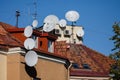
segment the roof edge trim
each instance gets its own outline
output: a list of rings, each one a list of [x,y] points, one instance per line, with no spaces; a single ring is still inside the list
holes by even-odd
[[[15,47],[13,48],[9,48],[8,51],[0,51],[0,53],[7,54],[11,54],[20,53],[24,53],[26,52],[19,47]]]
[[[40,55],[38,55],[38,57],[44,59],[56,62],[64,64],[66,64],[66,61],[64,60],[57,59],[53,58]]]
[[[74,80],[84,79],[88,78],[89,79],[109,79],[111,77],[82,77],[70,76],[70,79],[76,79]]]

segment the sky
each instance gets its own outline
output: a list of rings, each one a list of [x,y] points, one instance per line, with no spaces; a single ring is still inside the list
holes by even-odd
[[[80,18],[77,21],[76,25],[81,26],[84,28],[85,34],[83,37],[84,41],[83,40],[83,44],[96,51],[108,56],[109,54],[114,53],[110,50],[114,47],[113,41],[109,40],[110,37],[114,35],[113,31],[112,26],[114,23],[115,22],[119,22],[120,20],[120,0],[0,0],[1,4],[0,5],[0,22],[2,22],[15,26],[16,24],[16,18],[15,14],[16,10],[18,10],[20,11],[20,15],[18,21],[18,27],[26,27],[27,25],[31,25],[34,17],[33,18],[33,14],[37,11],[37,16],[36,18],[39,22],[38,26],[42,26],[45,17],[52,14],[57,16],[60,19],[66,19],[65,16],[66,12],[71,10],[75,10],[76,11],[80,14]],[[37,7],[35,8],[34,2],[38,3],[36,5]],[[67,21],[67,24],[70,25],[72,23]]]

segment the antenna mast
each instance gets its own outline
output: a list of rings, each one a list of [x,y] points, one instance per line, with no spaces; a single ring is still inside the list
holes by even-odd
[[[16,27],[18,27],[18,18],[20,15],[20,13],[17,9],[16,12]]]
[[[36,0],[34,0],[34,4],[33,2],[34,6],[34,10],[33,17],[35,20],[37,16],[37,5]]]

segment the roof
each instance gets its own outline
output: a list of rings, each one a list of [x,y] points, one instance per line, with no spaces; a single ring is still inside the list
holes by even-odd
[[[21,46],[21,42],[17,40],[17,39],[7,32],[7,29],[16,28],[14,27],[4,23],[0,22],[0,47],[3,48],[3,46],[7,48],[7,47],[20,46]]]
[[[13,33],[24,32],[24,28],[18,28],[8,24],[1,22],[0,23],[0,49],[3,50],[7,50],[12,47],[20,47],[25,49],[23,44],[25,44],[17,38],[10,33]],[[67,58],[62,56],[58,54],[53,54],[46,51],[44,51],[41,49],[33,49],[36,51],[40,53],[43,53],[45,55],[58,58],[60,59],[64,59],[67,60]],[[38,35],[42,33],[40,31],[39,33],[36,29],[34,32],[34,34],[38,34]],[[50,35],[46,33],[45,37],[47,34],[47,36]],[[56,39],[56,36],[55,37]]]
[[[97,73],[100,73],[105,74],[104,77],[108,72],[110,68],[110,66],[114,61],[102,54],[96,51],[91,49],[84,45],[80,44],[68,44],[64,41],[59,41],[61,42],[55,42],[55,54],[53,54],[43,51],[39,49],[33,49],[41,53],[43,53],[43,55],[46,55],[59,58],[62,59],[66,59],[67,61],[67,58],[74,63],[77,63],[79,67],[79,69],[75,69],[73,66],[71,69],[71,73],[70,73],[71,75],[82,76],[80,75],[84,76],[89,75],[89,76],[93,76],[95,75],[90,75],[92,73],[93,74],[93,73],[97,75],[98,76],[102,75]],[[23,29],[18,28],[5,23],[0,22],[0,49],[5,49],[5,50],[11,47],[24,47],[22,42],[18,39],[15,36],[11,35],[11,32],[16,32],[16,30],[19,31],[23,31]],[[84,69],[83,65],[84,63],[89,65],[90,67],[90,69]],[[84,74],[80,74],[80,72],[82,73]],[[38,34],[38,33],[39,32],[35,33]],[[89,72],[90,74],[88,74]],[[9,32],[10,30],[10,33]]]
[[[103,54],[96,51],[82,44],[68,44],[64,41],[57,41],[55,44],[55,52],[56,54],[60,54],[61,56],[65,56],[71,61],[73,62],[71,63],[77,63],[78,65],[78,67],[74,68],[76,67],[73,67],[71,68],[72,72],[71,70],[71,75],[81,76],[82,75],[82,76],[85,75],[89,75],[92,73],[92,74],[95,73],[106,73],[104,74],[108,73],[111,65],[112,64],[115,62],[108,57],[104,55]],[[84,68],[83,64],[87,64],[90,68],[86,69]],[[95,74],[99,76],[102,74],[100,74]],[[81,74],[82,73],[80,72],[85,73],[83,74]],[[95,76],[93,75],[91,75],[91,76]],[[77,73],[81,73],[79,74]]]

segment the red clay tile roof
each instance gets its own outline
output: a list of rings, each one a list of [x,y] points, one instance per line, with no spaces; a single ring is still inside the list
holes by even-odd
[[[5,46],[12,46],[10,47],[15,46],[21,46],[20,40],[19,42],[17,39],[7,32],[7,29],[13,28],[15,28],[7,24],[0,22],[0,43],[2,46],[3,48],[3,44]]]
[[[16,32],[16,33],[20,31],[21,33],[21,31],[24,32],[24,29],[22,28],[18,28],[2,22],[0,22],[0,49],[5,50],[7,50],[12,47],[24,47],[23,44],[23,42],[22,42],[16,38],[16,37],[11,35],[10,33],[15,32]],[[64,59],[68,59],[67,58],[62,56],[58,54],[53,54],[46,51],[44,51],[41,49],[34,49],[34,50],[45,54],[48,55],[60,58]],[[34,31],[34,33],[40,35],[41,33],[42,32]],[[48,35],[50,34],[46,33],[48,37]],[[52,36],[51,34],[50,36]],[[56,36],[55,37],[56,39]]]
[[[17,27],[13,26],[10,25],[2,22],[0,22],[0,24],[5,30],[10,29],[17,29]]]
[[[60,54],[62,56],[68,56],[66,57],[74,63],[77,63],[79,67],[82,71],[82,69],[89,71],[87,72],[91,71],[94,72],[98,73],[96,72],[103,73],[108,73],[110,68],[110,65],[114,63],[115,62],[106,56],[96,51],[91,49],[84,45],[80,44],[68,44],[64,41],[58,41],[56,42],[55,43],[55,54]],[[88,64],[90,66],[90,70],[86,69],[84,69],[83,64]],[[78,72],[77,70],[77,74],[78,76]],[[71,69],[74,70],[74,68]]]
[[[80,75],[80,74],[77,74],[80,72],[84,74],[81,74],[82,76],[85,75],[89,75],[88,73],[94,72],[95,73],[104,73],[104,74],[108,73],[109,69],[111,64],[115,62],[102,54],[89,48],[84,45],[76,44],[66,44],[66,42],[64,41],[60,41],[62,42],[55,42],[55,53],[54,55],[58,57],[64,58],[68,57],[67,58],[75,63],[79,63],[78,64],[80,68],[77,72],[76,69],[72,68],[71,71],[71,75]],[[18,28],[15,27],[4,23],[0,22],[0,48],[5,48],[5,49],[9,47],[19,46],[22,45],[23,47],[23,42],[21,45],[21,41],[12,36],[9,32],[8,34],[8,30],[12,29],[16,30],[15,29],[17,30]],[[81,70],[83,70],[84,69],[82,65],[84,63],[85,63],[89,65],[91,69],[92,70],[89,70],[81,72]],[[97,75],[100,76],[100,74]]]

